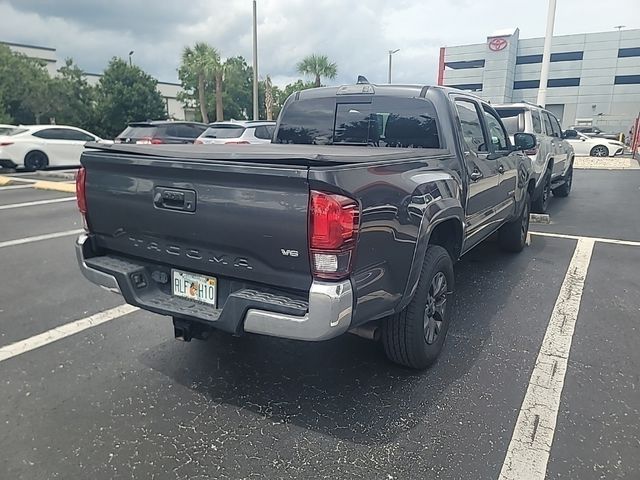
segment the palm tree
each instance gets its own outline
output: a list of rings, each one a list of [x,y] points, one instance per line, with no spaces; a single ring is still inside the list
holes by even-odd
[[[218,51],[213,47],[203,42],[198,42],[193,47],[185,47],[182,54],[182,63],[184,67],[197,77],[199,104],[203,122],[208,123],[209,121],[206,105],[205,88],[206,82],[211,79],[215,79],[216,83],[216,113],[218,113],[218,91],[222,88],[220,80],[220,88],[218,88],[218,73],[222,68]],[[221,106],[222,99],[220,96],[220,110]]]
[[[328,57],[325,55],[319,55],[313,54],[306,57],[300,62],[297,65],[297,71],[301,74],[315,76],[315,87],[321,87],[321,76],[330,79],[334,79],[337,75],[337,64],[329,61]]]

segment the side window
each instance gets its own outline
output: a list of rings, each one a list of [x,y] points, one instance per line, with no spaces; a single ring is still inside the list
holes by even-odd
[[[561,129],[557,120],[555,117],[547,112],[544,112],[543,115],[548,118],[551,128],[549,135],[556,137],[561,138]]]
[[[272,138],[272,134],[273,130],[270,131],[267,126],[257,126],[255,129],[254,134],[256,138],[262,139],[269,140]]]
[[[70,140],[87,142],[92,141],[94,141],[94,137],[91,136],[80,131],[69,129],[65,129],[65,133],[66,139]]]
[[[533,129],[535,133],[540,134],[544,132],[542,132],[542,128],[539,111],[535,110],[531,110],[531,115],[532,119]]]
[[[550,119],[547,113],[543,112],[541,113],[545,127],[546,134],[550,136],[554,136],[553,130]]]
[[[45,139],[66,140],[67,138],[65,134],[65,130],[58,128],[48,128],[33,133],[32,135],[40,138]]]
[[[467,147],[474,152],[486,152],[487,148],[478,111],[475,103],[465,100],[456,100],[455,103],[458,113],[463,137]]]
[[[491,144],[494,150],[507,150],[508,146],[507,135],[499,119],[490,111],[485,109],[484,113],[487,126],[487,129],[491,139]]]
[[[174,136],[182,138],[196,138],[199,136],[199,132],[195,128],[190,125],[184,124],[173,125],[172,129],[175,133],[170,136]]]

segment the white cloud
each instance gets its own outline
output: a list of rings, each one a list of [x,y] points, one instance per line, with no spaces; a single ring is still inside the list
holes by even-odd
[[[431,0],[258,0],[259,20],[259,70],[262,77],[268,73],[279,85],[299,78],[294,65],[309,53],[324,53],[337,63],[339,72],[337,83],[353,82],[360,73],[373,82],[385,82],[387,74],[387,50],[397,48],[401,50],[394,57],[394,82],[431,83],[435,81],[439,46],[482,42],[492,30],[519,26],[522,38],[542,36],[545,30],[547,0],[452,0],[447,2]],[[206,41],[219,49],[224,57],[242,55],[251,63],[251,0],[193,0],[188,3],[171,0],[157,0],[153,3],[130,0],[87,2],[83,0],[60,0],[56,1],[16,0],[0,4],[0,16],[3,26],[1,40],[49,46],[57,49],[58,58],[72,57],[87,71],[100,72],[112,56],[126,57],[130,50],[135,50],[134,62],[163,81],[176,81],[181,48],[197,41]],[[616,24],[629,24],[627,28],[640,27],[629,23],[640,20],[640,4],[635,0],[611,0],[604,9],[601,2],[586,2],[579,0],[564,0],[558,3],[556,34],[562,34],[609,30]]]

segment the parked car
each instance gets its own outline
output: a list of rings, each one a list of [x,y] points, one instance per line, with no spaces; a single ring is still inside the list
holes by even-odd
[[[178,339],[206,338],[213,328],[241,336],[245,332],[308,341],[327,340],[349,331],[370,338],[380,338],[390,360],[414,368],[425,368],[439,356],[449,326],[454,278],[453,262],[495,232],[503,249],[519,253],[525,245],[529,224],[530,199],[535,186],[530,159],[522,152],[536,147],[535,135],[515,133],[515,148],[493,106],[466,92],[440,87],[357,84],[306,90],[293,95],[285,102],[275,133],[275,144],[249,145],[240,149],[229,145],[152,146],[116,144],[85,152],[77,179],[78,204],[88,230],[75,242],[80,269],[88,279],[123,296],[126,302],[173,318],[175,335]]]
[[[60,125],[21,125],[0,135],[0,165],[9,168],[23,167],[29,170],[37,170],[52,166],[79,166],[81,156],[87,142],[110,143],[89,132],[76,127]]]
[[[552,192],[555,196],[564,197],[569,195],[572,183],[574,151],[570,143],[565,140],[560,124],[554,114],[536,105],[525,102],[494,106],[511,137],[518,132],[525,132],[535,134],[538,141],[534,148],[526,152],[532,160],[533,173],[536,183],[536,187],[532,197],[532,211],[536,213],[546,213]]]
[[[612,140],[601,137],[590,137],[574,130],[566,130],[566,139],[572,146],[576,155],[584,156],[603,157],[612,157],[624,153],[625,144],[616,140]]]
[[[197,144],[254,144],[271,143],[275,129],[276,121],[226,121],[211,123],[208,129],[194,142]]]
[[[619,134],[613,133],[608,133],[604,132],[597,127],[593,126],[574,125],[569,127],[570,130],[574,130],[585,135],[589,137],[600,137],[609,139],[614,140],[619,140]]]
[[[175,121],[145,121],[143,122],[133,122],[128,124],[127,128],[115,138],[115,143],[154,144],[187,144],[192,143],[208,128],[207,124],[197,122]]]

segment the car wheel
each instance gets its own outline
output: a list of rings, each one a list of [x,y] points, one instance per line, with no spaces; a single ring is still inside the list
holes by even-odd
[[[607,147],[603,145],[598,145],[594,147],[593,147],[590,152],[590,156],[597,157],[608,157],[609,155],[609,151]]]
[[[395,363],[415,369],[425,369],[434,363],[442,350],[449,324],[449,298],[453,291],[454,280],[453,263],[448,252],[440,246],[432,245],[427,249],[416,291],[409,305],[400,312],[385,319],[382,326],[382,343],[387,357]]]
[[[24,164],[26,169],[32,171],[44,169],[48,166],[48,159],[47,155],[43,152],[39,151],[30,151],[25,157]]]
[[[527,193],[524,201],[524,205],[521,214],[514,220],[502,226],[498,232],[499,244],[503,250],[516,253],[521,252],[525,246],[529,227],[530,203],[530,194]]]
[[[558,187],[553,190],[553,195],[557,197],[565,197],[569,196],[572,186],[573,168],[573,164],[572,162],[565,176],[564,183]]]
[[[547,212],[552,190],[551,187],[551,169],[547,169],[543,182],[542,189],[540,193],[536,199],[532,204],[531,211],[535,213],[543,214]]]

